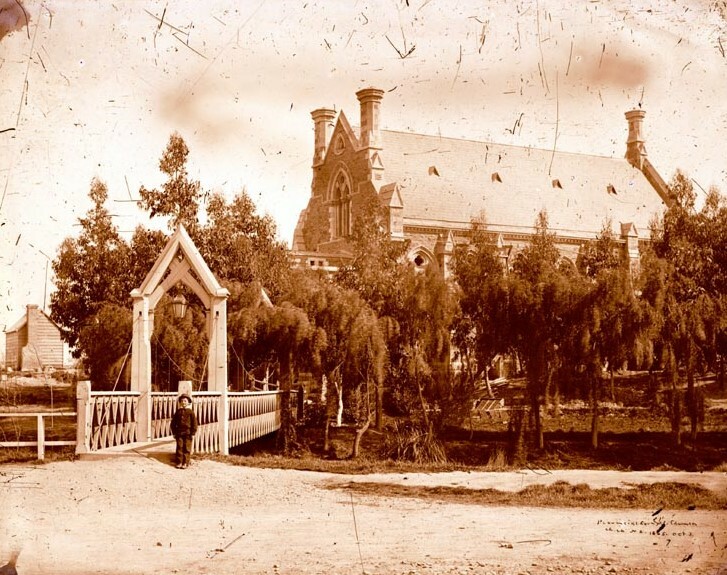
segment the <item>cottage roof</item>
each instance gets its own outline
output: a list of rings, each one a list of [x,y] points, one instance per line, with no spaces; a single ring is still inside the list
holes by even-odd
[[[18,331],[23,327],[24,327],[27,322],[27,316],[23,315],[17,322],[10,327],[5,329],[5,333],[12,333]]]
[[[16,332],[23,328],[27,323],[27,310],[20,319],[14,324],[11,327],[3,329],[5,333],[11,333]],[[60,330],[60,328],[50,317],[45,311],[37,307],[32,306],[31,309],[38,312],[44,316],[53,326]]]
[[[383,149],[381,155],[385,171],[385,182],[397,182],[403,202],[404,223],[467,228],[473,218],[484,212],[489,230],[532,232],[538,212],[545,209],[548,214],[550,229],[563,237],[588,238],[597,236],[608,218],[612,220],[613,232],[618,235],[621,223],[630,222],[638,229],[647,231],[652,216],[665,210],[665,204],[646,176],[623,159],[508,145],[382,130]]]

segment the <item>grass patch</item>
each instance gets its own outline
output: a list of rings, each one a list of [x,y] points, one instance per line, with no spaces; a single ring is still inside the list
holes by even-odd
[[[74,446],[46,446],[45,451],[45,460],[37,460],[37,449],[33,447],[7,448],[0,449],[0,465],[14,463],[26,463],[43,464],[61,461],[73,461],[77,458]]]
[[[338,474],[404,473],[424,472],[425,473],[472,470],[472,467],[454,463],[433,463],[425,464],[403,461],[384,460],[363,456],[354,460],[323,459],[312,455],[303,455],[295,457],[288,457],[269,454],[241,455],[198,454],[195,458],[216,461],[228,464],[255,468],[274,469],[288,469],[304,471],[324,472]]]
[[[461,487],[441,486],[435,487],[415,486],[370,482],[349,482],[344,485],[330,486],[331,489],[346,489],[362,495],[415,498],[473,505],[562,508],[617,509],[645,509],[722,510],[727,509],[727,498],[712,491],[698,486],[673,482],[646,484],[623,488],[614,487],[593,489],[585,484],[572,485],[564,481],[558,481],[550,485],[533,485],[517,492],[502,491],[493,489],[470,489]]]

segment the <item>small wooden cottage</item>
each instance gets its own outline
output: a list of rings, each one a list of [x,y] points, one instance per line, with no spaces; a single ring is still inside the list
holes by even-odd
[[[36,305],[31,304],[26,307],[26,314],[10,328],[5,330],[6,340],[6,367],[19,371],[37,371],[49,368],[64,368],[64,346],[61,336],[60,328]]]

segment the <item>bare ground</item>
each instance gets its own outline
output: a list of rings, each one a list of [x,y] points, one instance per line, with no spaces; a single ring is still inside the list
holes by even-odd
[[[197,460],[189,470],[176,470],[166,454],[124,456],[96,461],[69,461],[38,465],[0,465],[0,565],[16,549],[21,549],[16,569],[22,575],[186,573],[245,574],[494,574],[503,575],[559,573],[622,574],[727,574],[727,515],[726,511],[672,510],[608,510],[497,507],[447,502],[432,495],[426,498],[404,498],[387,495],[387,484],[441,486],[519,490],[528,485],[562,480],[599,487],[666,481],[697,483],[712,490],[727,492],[727,473],[581,471],[470,473],[348,475],[239,467],[209,460]],[[352,482],[379,482],[382,489],[364,494],[345,487]]]

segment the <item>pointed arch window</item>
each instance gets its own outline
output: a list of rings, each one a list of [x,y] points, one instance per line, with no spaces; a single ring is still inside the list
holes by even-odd
[[[344,171],[340,171],[334,181],[330,196],[334,219],[333,226],[334,233],[336,238],[349,236],[351,232],[351,189],[348,177]]]

